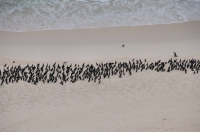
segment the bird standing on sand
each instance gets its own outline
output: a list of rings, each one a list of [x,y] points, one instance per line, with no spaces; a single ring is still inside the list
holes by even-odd
[[[178,57],[176,53],[174,51],[173,54],[174,52],[174,57]]]

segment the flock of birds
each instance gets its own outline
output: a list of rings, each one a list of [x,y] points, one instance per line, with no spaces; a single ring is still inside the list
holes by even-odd
[[[163,62],[159,60],[155,62],[148,63],[145,58],[144,62],[141,59],[137,60],[134,59],[128,62],[118,62],[96,63],[95,65],[91,64],[87,64],[87,66],[84,62],[82,65],[74,64],[76,65],[66,65],[64,62],[62,65],[56,64],[56,61],[52,66],[49,64],[44,65],[46,64],[40,65],[41,64],[34,65],[30,65],[28,64],[24,67],[19,66],[21,65],[9,67],[7,64],[5,64],[2,71],[0,70],[0,83],[2,86],[5,82],[7,84],[17,82],[17,84],[20,80],[37,85],[37,83],[42,81],[44,83],[54,83],[58,82],[62,85],[67,82],[75,83],[76,81],[81,80],[86,80],[89,82],[93,81],[96,82],[101,83],[101,79],[104,78],[110,78],[110,76],[118,75],[119,77],[120,78],[127,73],[131,75],[135,72],[146,70],[153,70],[159,72],[170,72],[174,70],[178,70],[187,73],[188,69],[190,69],[194,74],[198,73],[198,72],[200,68],[200,61],[195,59],[179,60],[170,58],[169,61]],[[177,57],[176,53],[174,51],[174,57]]]

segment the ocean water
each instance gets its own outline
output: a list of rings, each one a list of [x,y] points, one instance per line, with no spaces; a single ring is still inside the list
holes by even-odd
[[[196,20],[200,20],[200,0],[0,0],[0,31],[12,31],[17,32],[35,30],[42,30],[65,29],[95,28],[109,27],[122,26],[136,26],[147,25],[162,24],[179,23]]]

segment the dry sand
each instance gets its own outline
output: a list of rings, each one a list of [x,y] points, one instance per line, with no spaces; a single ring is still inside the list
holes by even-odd
[[[167,131],[174,132],[200,132],[200,74],[194,74],[190,72],[187,74],[179,71],[165,72],[145,71],[143,72],[135,73],[131,76],[127,75],[120,79],[116,75],[108,79],[103,79],[100,84],[77,81],[75,84],[68,83],[64,85],[56,84],[45,84],[39,83],[37,86],[23,82],[0,86],[0,132],[92,132],[163,132]],[[140,59],[147,58],[147,61],[166,60],[172,57],[175,50],[178,55],[178,59],[184,59],[193,58],[200,59],[200,21],[195,21],[179,24],[161,25],[134,27],[121,27],[98,29],[88,29],[60,31],[44,31],[16,33],[10,32],[0,32],[0,69],[6,63],[11,66],[14,59],[17,65],[19,64],[24,65],[28,63],[52,63],[55,61],[61,63],[66,60],[68,64],[73,63],[88,63],[114,61],[126,61],[133,58]],[[120,46],[125,43],[124,49]]]

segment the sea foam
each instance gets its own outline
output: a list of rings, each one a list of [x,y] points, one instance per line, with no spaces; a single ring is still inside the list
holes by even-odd
[[[200,20],[200,0],[47,0],[43,1],[39,0],[5,0],[0,2],[0,31],[11,31],[18,32],[25,31],[42,30],[65,29],[97,28],[107,27],[124,26],[136,26],[147,25],[162,24],[179,23],[196,20]]]

